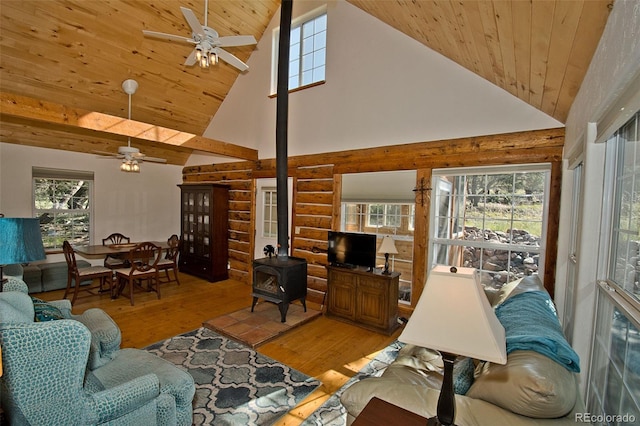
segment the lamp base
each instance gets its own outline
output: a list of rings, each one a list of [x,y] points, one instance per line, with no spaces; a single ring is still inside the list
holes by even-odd
[[[385,253],[385,262],[384,269],[382,273],[387,275],[391,273],[389,270],[389,253]]]
[[[435,416],[428,419],[427,420],[427,426],[455,426],[457,425],[453,424],[446,425],[440,422],[437,416]]]

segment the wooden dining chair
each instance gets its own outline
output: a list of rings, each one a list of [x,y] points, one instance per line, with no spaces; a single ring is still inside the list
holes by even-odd
[[[179,286],[180,284],[178,276],[178,268],[177,264],[180,247],[180,242],[179,237],[174,233],[167,241],[168,247],[163,258],[159,261],[157,266],[159,271],[164,273],[165,277],[160,281],[163,283],[167,283],[175,281]],[[172,279],[169,273],[171,271],[173,271],[173,277]]]
[[[104,266],[111,269],[117,269],[129,266],[127,263],[126,253],[122,254],[111,254],[107,255],[104,261]],[[112,233],[107,237],[102,240],[102,245],[105,246],[115,244],[126,244],[130,243],[130,238],[125,236],[120,233]]]
[[[134,288],[138,287],[142,288],[142,282],[146,280],[146,287],[147,291],[156,291],[159,300],[161,297],[159,282],[159,272],[157,266],[161,256],[162,248],[150,242],[143,242],[136,245],[128,254],[129,268],[116,269],[117,290],[120,295],[128,284],[130,301],[132,307],[134,304]]]
[[[106,291],[105,286],[108,283],[108,290],[113,296],[113,270],[102,266],[94,266],[79,268],[76,261],[75,252],[73,248],[66,239],[63,243],[63,250],[68,269],[67,280],[67,285],[63,297],[66,299],[71,290],[73,281],[73,296],[71,302],[72,306],[74,304],[80,291],[85,291],[90,294],[95,295],[93,291],[97,289],[101,293]],[[93,281],[99,278],[99,286],[89,284],[82,286],[81,283],[89,280]]]

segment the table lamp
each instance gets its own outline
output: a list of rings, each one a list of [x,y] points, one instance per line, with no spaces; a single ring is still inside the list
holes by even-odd
[[[3,266],[11,264],[24,263],[45,259],[46,255],[44,250],[40,228],[40,223],[38,218],[8,218],[0,217],[0,235],[2,236],[0,240],[0,292],[4,282],[3,275]]]
[[[456,357],[460,355],[501,364],[505,364],[507,360],[504,328],[495,315],[485,295],[479,280],[478,272],[472,268],[458,268],[439,265],[434,268],[429,275],[426,285],[413,313],[398,339],[402,342],[436,350],[442,355],[444,366],[443,382],[437,406],[437,416],[428,419],[428,425],[453,425],[455,418],[455,402],[453,382],[453,368]]]
[[[383,274],[390,274],[389,267],[389,254],[398,254],[398,252],[392,237],[387,235],[383,239],[380,247],[377,253],[384,253],[385,259],[385,265],[384,269]]]

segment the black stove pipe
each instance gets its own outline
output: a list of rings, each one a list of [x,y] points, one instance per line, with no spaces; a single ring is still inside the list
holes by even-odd
[[[278,256],[288,257],[289,246],[288,237],[289,233],[288,226],[288,190],[287,186],[288,178],[288,109],[289,51],[292,10],[292,0],[282,0],[281,9],[278,60],[277,96],[276,127],[276,178],[277,200],[277,239],[278,245],[277,252]]]

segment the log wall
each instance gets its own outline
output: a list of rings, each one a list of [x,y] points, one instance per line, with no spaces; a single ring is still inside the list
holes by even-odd
[[[327,231],[339,228],[342,173],[403,170],[417,170],[416,186],[422,177],[430,184],[432,169],[439,168],[484,166],[537,163],[551,163],[551,182],[544,284],[553,296],[560,203],[562,149],[564,145],[564,128],[534,131],[418,143],[290,157],[288,164],[289,175],[294,179],[292,206],[292,235],[290,252],[292,256],[304,258],[308,261],[308,299],[322,304],[326,290],[326,269]],[[275,159],[184,167],[183,182],[212,182],[230,185],[229,224],[229,255],[231,266],[230,277],[251,285],[251,263],[254,251],[256,189],[255,178],[275,178]],[[429,213],[430,200],[426,195],[424,205],[416,204],[412,293],[412,304],[417,303],[427,276]]]

